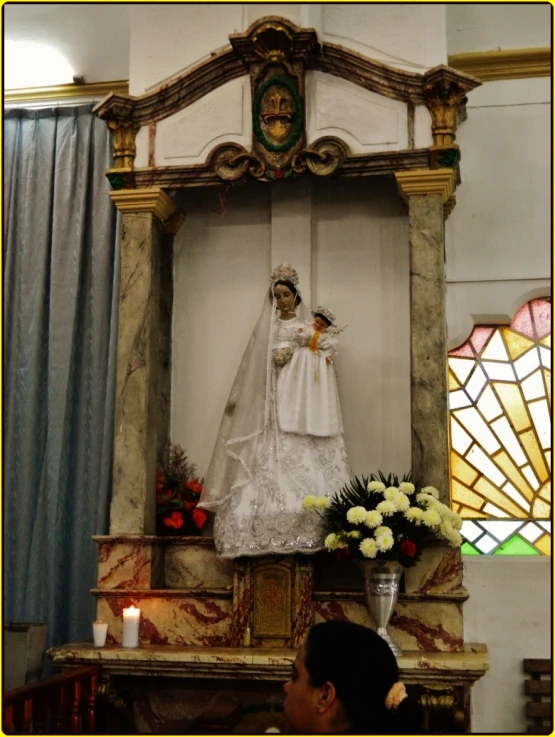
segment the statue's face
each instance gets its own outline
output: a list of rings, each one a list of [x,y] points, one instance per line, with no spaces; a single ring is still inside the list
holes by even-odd
[[[321,316],[316,316],[314,319],[313,326],[314,324],[315,329],[319,331],[323,331],[327,329],[328,325],[325,320],[320,317]]]
[[[277,302],[277,306],[282,313],[293,312],[295,307],[295,295],[286,285],[276,285],[274,289],[274,296]]]

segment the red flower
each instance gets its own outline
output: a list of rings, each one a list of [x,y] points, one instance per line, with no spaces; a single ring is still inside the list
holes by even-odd
[[[156,477],[156,488],[157,490],[161,490],[163,488],[164,484],[164,475],[163,471],[158,471]]]
[[[404,540],[401,544],[400,548],[402,553],[403,553],[412,559],[416,554],[417,550],[417,546],[413,542],[409,540]]]
[[[202,492],[202,488],[203,488],[199,481],[198,477],[191,481],[186,482],[185,486],[189,489],[195,493],[199,494]]]
[[[343,547],[345,548],[338,548],[336,551],[336,556],[337,560],[340,560],[347,559],[351,557],[351,552],[349,548],[347,547]]]
[[[163,518],[163,524],[168,527],[172,527],[178,529],[182,527],[184,523],[182,513],[178,511],[175,511],[171,513],[170,517]]]
[[[281,179],[284,177],[284,173],[282,169],[279,168],[274,171],[274,175],[275,179]]]
[[[196,507],[198,503],[198,501],[194,500],[196,501],[185,501],[183,502],[183,506],[186,511],[190,511]]]
[[[193,521],[197,528],[201,529],[205,524],[207,520],[207,514],[203,509],[194,508],[192,515]]]

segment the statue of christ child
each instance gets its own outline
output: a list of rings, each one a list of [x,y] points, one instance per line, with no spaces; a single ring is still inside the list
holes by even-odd
[[[319,437],[330,437],[342,435],[343,427],[336,372],[333,360],[337,353],[338,339],[334,313],[324,306],[319,306],[312,312],[313,322],[305,322],[298,330],[296,337],[299,347],[293,352],[290,362],[281,370],[278,380],[277,392],[282,399],[278,408],[278,418],[279,426],[282,431]]]

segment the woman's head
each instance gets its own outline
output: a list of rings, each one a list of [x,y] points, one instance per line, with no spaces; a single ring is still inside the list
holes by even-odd
[[[344,621],[328,621],[313,626],[295,661],[292,678],[286,685],[285,716],[291,728],[300,733],[334,732],[369,733],[379,734],[394,731],[392,713],[386,709],[385,700],[390,689],[398,680],[398,667],[395,657],[386,642],[373,631],[360,625]]]
[[[271,300],[275,298],[277,305],[281,312],[286,313],[284,312],[294,311],[295,307],[301,302],[301,298],[294,284],[291,282],[284,280],[277,280],[272,286],[269,296]]]

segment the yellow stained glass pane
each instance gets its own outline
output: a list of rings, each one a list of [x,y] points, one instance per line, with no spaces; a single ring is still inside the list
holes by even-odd
[[[552,494],[551,489],[551,483],[546,483],[542,488],[539,493],[539,496],[549,503],[551,503],[551,498]]]
[[[544,378],[546,390],[546,394],[550,408],[552,403],[551,386],[551,372],[546,369],[542,369],[542,371]]]
[[[482,359],[508,361],[509,358],[499,330],[496,330],[490,340],[486,348],[482,354]]]
[[[519,335],[508,328],[503,328],[502,330],[509,353],[513,361],[534,345],[533,341],[523,336]]]
[[[475,359],[469,359],[453,357],[449,357],[448,362],[451,369],[454,373],[456,377],[462,385],[464,384],[475,364]]]
[[[545,555],[550,556],[551,554],[551,535],[545,534],[538,540],[533,544],[539,551]]]
[[[466,508],[462,508],[460,514],[462,518],[475,518],[486,519],[488,515],[486,513],[477,511],[473,509]]]
[[[538,370],[530,376],[522,381],[521,385],[524,396],[528,401],[544,397],[545,395],[545,387],[541,370]]]
[[[451,496],[453,500],[459,502],[465,509],[474,509],[476,512],[480,510],[484,503],[484,499],[456,480],[452,478],[451,489]]]
[[[502,451],[493,457],[500,469],[501,467],[518,491],[527,499],[531,501],[534,495],[532,490],[523,476],[505,451]]]
[[[548,335],[539,342],[542,344],[542,345],[550,348],[551,346],[551,335]]]
[[[452,371],[449,371],[448,378],[448,387],[449,391],[453,391],[461,388],[461,386],[455,377]]]
[[[525,406],[521,392],[517,384],[511,383],[506,384],[495,382],[493,386],[499,399],[505,410],[515,430],[519,432],[528,428],[531,426],[531,421]]]
[[[546,452],[545,450],[545,459],[548,467],[551,472],[551,451],[547,450]]]
[[[503,411],[491,387],[492,386],[487,386],[483,392],[482,395],[477,403],[478,408],[488,422],[489,422],[499,416]]]
[[[522,449],[517,436],[505,416],[503,416],[491,424],[492,429],[495,431],[505,449],[517,466],[523,466],[528,460]]]
[[[457,418],[461,424],[478,442],[488,454],[493,454],[501,447],[497,439],[474,407],[458,410],[453,413]]]
[[[546,466],[542,452],[540,449],[536,435],[533,430],[529,430],[519,435],[520,440],[526,451],[534,469],[541,482],[546,481],[549,476],[549,472]]]
[[[551,448],[551,422],[548,405],[546,398],[529,403],[529,409],[531,414],[541,447],[547,449]]]
[[[463,456],[472,443],[472,439],[453,417],[451,419],[451,447]]]
[[[473,468],[462,458],[456,453],[451,453],[451,472],[453,476],[461,481],[467,486],[471,486],[478,476],[478,472]]]
[[[514,502],[485,478],[483,476],[475,483],[474,488],[488,500],[504,511],[507,514],[517,519],[522,518],[526,518],[526,512],[518,507]]]
[[[532,513],[535,518],[542,519],[549,518],[551,510],[551,505],[539,498],[536,498],[534,502],[533,507]]]

